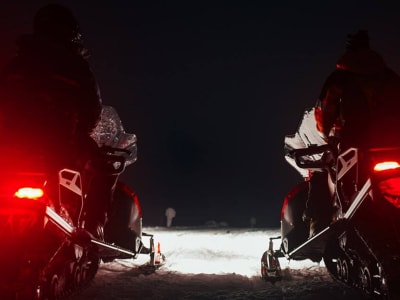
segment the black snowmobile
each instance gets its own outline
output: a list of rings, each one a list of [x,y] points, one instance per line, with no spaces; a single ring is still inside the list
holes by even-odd
[[[281,210],[281,236],[272,238],[281,238],[280,249],[273,250],[271,245],[261,258],[261,276],[267,280],[280,280],[281,272],[278,258],[284,257],[290,260],[302,260],[309,259],[316,262],[323,261],[327,269],[333,277],[349,285],[360,289],[365,296],[380,299],[400,299],[400,148],[395,138],[384,146],[364,149],[350,148],[338,153],[337,147],[326,143],[315,130],[314,111],[310,109],[305,111],[302,121],[296,133],[285,137],[285,159],[306,179],[310,172],[327,171],[333,211],[327,226],[313,235],[309,235],[310,223],[303,216],[308,195],[308,182],[304,181],[292,189],[285,199]]]
[[[2,145],[0,159],[0,292],[1,299],[60,299],[77,291],[89,283],[95,276],[101,261],[108,262],[120,258],[137,258],[139,254],[149,255],[149,261],[143,267],[144,272],[154,271],[164,263],[164,255],[155,247],[153,235],[142,232],[142,214],[140,204],[136,195],[123,181],[117,183],[113,204],[114,217],[109,216],[114,232],[112,241],[90,232],[85,227],[89,207],[84,203],[87,198],[85,184],[79,171],[67,168],[59,169],[54,176],[46,166],[46,157],[35,152],[13,146]],[[112,107],[104,106],[101,120],[93,134],[94,139],[103,149],[104,161],[99,172],[118,175],[124,171],[125,167],[136,161],[136,136],[125,132],[117,113]],[[146,247],[143,238],[149,239]]]

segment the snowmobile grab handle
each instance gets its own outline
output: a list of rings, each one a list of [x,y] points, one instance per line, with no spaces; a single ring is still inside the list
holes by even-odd
[[[297,149],[292,149],[290,154],[294,156],[296,164],[298,167],[306,169],[325,169],[331,167],[332,161],[336,160],[338,153],[337,147],[333,145],[329,144],[322,145],[312,145],[307,148]]]

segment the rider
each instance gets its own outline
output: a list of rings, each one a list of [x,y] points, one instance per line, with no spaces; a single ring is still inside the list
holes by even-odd
[[[0,90],[1,122],[2,134],[9,134],[14,137],[23,134],[24,142],[34,148],[50,149],[46,154],[46,159],[54,155],[53,163],[63,158],[63,161],[83,171],[83,180],[100,183],[94,189],[103,201],[99,201],[89,190],[87,202],[91,209],[92,215],[87,221],[91,231],[97,235],[98,224],[104,225],[105,219],[105,213],[110,203],[114,186],[116,181],[116,177],[97,176],[85,168],[90,158],[100,158],[101,154],[100,149],[90,135],[99,121],[102,108],[102,102],[98,86],[88,61],[88,51],[83,45],[82,33],[78,21],[70,10],[60,4],[49,4],[38,10],[33,21],[33,33],[22,35],[17,39],[17,54],[4,68],[0,76]]]
[[[382,139],[383,132],[378,127],[382,122],[382,115],[387,120],[390,113],[393,117],[393,121],[388,126],[398,126],[398,116],[394,112],[399,105],[394,102],[398,100],[397,96],[400,90],[400,80],[398,75],[387,67],[381,55],[370,49],[368,32],[362,30],[353,35],[348,35],[345,52],[339,59],[336,65],[336,69],[326,79],[315,107],[315,118],[318,130],[328,143],[333,143],[339,150],[345,150],[351,147],[363,147],[377,142],[377,138]],[[309,195],[304,217],[310,220],[310,232],[311,236],[331,223],[333,210],[328,184],[328,172],[314,172],[309,181]],[[374,132],[379,134],[371,136]]]
[[[101,111],[101,98],[96,81],[87,61],[87,51],[83,46],[82,34],[78,23],[73,14],[65,7],[55,4],[50,4],[40,9],[35,15],[33,25],[33,34],[21,35],[17,40],[17,54],[4,68],[1,75],[1,85],[3,97],[1,98],[3,126],[16,129],[26,128],[26,124],[30,124],[29,130],[44,130],[54,138],[61,133],[63,138],[51,141],[53,146],[55,142],[79,138],[86,139],[95,127],[99,119]],[[47,134],[46,138],[50,139]]]

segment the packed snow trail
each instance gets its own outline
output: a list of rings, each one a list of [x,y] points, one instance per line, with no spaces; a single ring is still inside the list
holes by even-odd
[[[279,235],[279,229],[193,228],[161,228],[151,227],[143,230],[153,233],[167,259],[165,265],[154,273],[147,275],[143,274],[136,266],[145,262],[140,257],[136,260],[118,260],[111,263],[103,263],[92,284],[78,295],[69,298],[72,299],[81,299],[104,300],[108,299],[123,300],[134,299],[159,300],[164,299],[173,300],[178,299],[193,300],[224,299],[228,300],[259,299],[363,299],[357,292],[332,279],[324,267],[323,263],[317,264],[308,260],[288,262],[284,259],[280,259],[284,275],[281,281],[274,284],[261,280],[260,265],[261,256],[268,246],[268,237]]]

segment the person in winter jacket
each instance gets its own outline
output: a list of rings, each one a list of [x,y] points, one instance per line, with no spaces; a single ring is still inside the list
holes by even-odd
[[[104,226],[105,214],[109,206],[117,177],[96,175],[86,169],[87,161],[92,160],[100,160],[102,155],[100,149],[90,135],[100,119],[102,102],[97,82],[88,61],[88,52],[83,43],[83,37],[78,20],[69,9],[59,4],[49,4],[39,9],[33,19],[33,33],[19,36],[17,40],[17,54],[4,68],[0,74],[0,135],[7,136],[15,143],[22,142],[31,149],[43,149],[46,154],[46,160],[55,164],[54,169],[60,166],[75,167],[81,169],[88,196],[86,200],[88,214],[87,225],[93,233],[97,234],[98,226]],[[59,161],[63,162],[56,166]]]
[[[63,145],[59,149],[65,148],[66,143],[92,143],[89,138],[100,117],[102,102],[98,86],[86,56],[87,52],[83,45],[82,35],[78,22],[70,10],[60,5],[50,4],[40,9],[34,17],[33,34],[20,35],[17,40],[17,52],[14,58],[5,66],[0,75],[0,86],[1,124],[4,132],[15,132],[27,130],[31,132],[32,142],[38,141],[46,146],[56,147],[59,143]]]
[[[383,128],[394,130],[399,127],[398,115],[400,108],[400,77],[388,67],[380,54],[370,48],[369,36],[367,31],[362,30],[353,35],[348,35],[345,52],[336,63],[336,68],[327,78],[323,86],[315,107],[315,118],[318,131],[327,142],[335,144],[338,148],[339,152],[352,147],[360,148],[378,145],[382,146],[384,141],[388,142],[393,140],[393,136],[384,137],[387,131],[382,132]],[[309,181],[309,195],[304,217],[310,219],[310,235],[313,235],[331,223],[333,210],[328,187],[328,172],[314,172]]]

